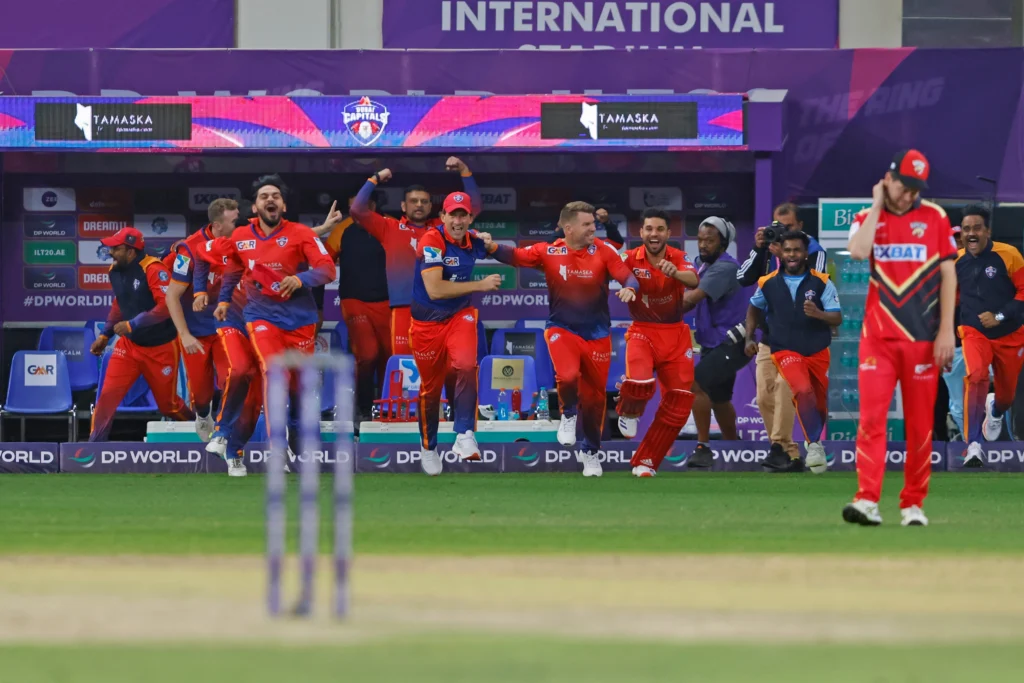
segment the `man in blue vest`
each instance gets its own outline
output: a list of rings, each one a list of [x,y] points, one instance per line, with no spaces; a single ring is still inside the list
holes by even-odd
[[[842,323],[842,315],[837,291],[826,274],[810,269],[808,264],[810,237],[799,231],[786,233],[781,242],[781,268],[761,278],[756,292],[750,300],[745,326],[747,355],[752,357],[758,354],[758,344],[754,336],[763,321],[767,323],[767,336],[763,342],[769,346],[772,360],[793,394],[793,403],[807,442],[807,467],[818,475],[828,468],[821,440],[827,415],[828,371],[830,358],[831,328]],[[805,468],[798,456],[794,458],[780,450],[773,450],[763,464],[766,468],[779,472],[801,472]]]

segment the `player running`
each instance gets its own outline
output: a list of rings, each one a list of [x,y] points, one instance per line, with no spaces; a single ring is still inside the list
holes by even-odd
[[[1024,364],[1024,267],[1024,259],[1016,248],[1004,243],[992,241],[988,210],[981,207],[969,207],[964,210],[962,229],[964,246],[956,263],[956,272],[959,285],[960,317],[958,328],[966,371],[964,395],[964,436],[968,444],[964,467],[979,467],[983,465],[981,438],[991,441],[998,440],[1002,431],[1003,415],[1012,405],[1016,392],[1018,377]],[[995,394],[989,395],[989,367],[994,366]]]
[[[227,320],[234,289],[241,281],[246,297],[244,316],[251,344],[257,358],[264,381],[264,408],[269,436],[275,421],[267,412],[270,403],[266,398],[268,364],[275,356],[288,350],[311,354],[315,351],[316,305],[310,289],[333,281],[336,272],[334,263],[320,241],[308,226],[285,220],[287,189],[279,175],[262,176],[253,184],[257,219],[233,232],[230,238],[228,264],[224,273],[215,317],[222,322]],[[297,425],[297,374],[291,381],[290,424]],[[297,429],[291,429],[292,436],[297,439]]]
[[[817,475],[827,470],[827,458],[821,440],[827,416],[828,374],[832,336],[831,329],[842,324],[841,308],[836,288],[826,275],[810,268],[810,237],[799,231],[789,231],[781,239],[780,268],[759,279],[757,291],[750,300],[745,326],[745,352],[748,357],[755,357],[760,349],[754,333],[766,321],[766,335],[763,341],[769,348],[772,361],[789,387],[798,418],[807,441],[806,466]],[[794,458],[782,449],[776,449],[764,462],[765,467],[778,472],[802,472],[805,468],[798,455]]]
[[[626,333],[626,375],[621,385],[617,407],[619,429],[627,439],[636,436],[638,419],[655,393],[655,375],[661,387],[662,397],[656,416],[631,461],[634,476],[652,478],[688,419],[694,398],[690,390],[694,369],[690,327],[683,321],[685,289],[697,287],[699,279],[692,264],[681,250],[668,246],[670,217],[665,211],[651,208],[644,212],[640,235],[644,245],[626,252],[623,257],[626,265],[636,278],[639,286],[637,297],[628,303],[633,322]]]
[[[478,281],[471,280],[475,263],[496,246],[468,233],[473,217],[469,194],[457,192],[448,195],[443,204],[443,227],[426,231],[419,241],[411,307],[412,320],[410,341],[421,380],[417,411],[422,446],[421,467],[428,476],[436,476],[442,472],[442,461],[437,451],[437,434],[441,393],[449,372],[455,374],[454,405],[454,430],[457,436],[452,451],[462,460],[480,460],[479,448],[474,434],[477,414],[477,311],[471,304],[472,293],[495,291],[500,287],[500,275],[491,275]]]
[[[209,224],[187,238],[174,244],[164,262],[171,271],[171,282],[167,290],[166,299],[168,311],[177,331],[192,408],[196,415],[196,432],[203,441],[210,441],[214,427],[212,408],[215,385],[215,370],[223,389],[228,366],[228,360],[218,339],[217,330],[218,324],[211,309],[195,312],[191,303],[186,307],[182,306],[181,297],[192,289],[193,272],[197,261],[196,252],[211,240],[228,236],[233,232],[239,212],[237,201],[219,197],[208,206]]]
[[[391,312],[391,354],[396,355],[407,355],[411,353],[408,336],[411,323],[410,309],[417,252],[417,241],[430,229],[443,227],[441,218],[429,218],[433,207],[429,192],[421,185],[406,187],[402,204],[403,217],[399,219],[381,215],[371,209],[370,202],[375,189],[392,178],[390,169],[382,169],[367,180],[352,203],[351,210],[353,219],[383,245],[386,255],[387,282]],[[479,216],[482,201],[479,190],[468,166],[457,157],[450,157],[445,164],[448,170],[459,171],[463,179],[463,188]]]
[[[174,325],[169,318],[165,295],[171,277],[161,260],[146,254],[144,236],[135,228],[123,228],[116,234],[100,241],[107,247],[114,262],[110,269],[109,278],[114,294],[114,300],[103,331],[90,348],[96,356],[103,355],[110,337],[116,334],[118,338],[106,369],[102,390],[97,398],[92,418],[90,442],[107,441],[117,408],[141,374],[145,379],[162,414],[174,420],[193,420],[194,415],[177,393],[179,354]]]
[[[854,216],[848,247],[852,259],[870,259],[872,274],[867,299],[859,355],[860,426],[857,437],[857,467],[859,487],[853,502],[844,507],[843,517],[847,522],[878,526],[882,521],[878,508],[886,462],[886,417],[897,382],[901,385],[908,448],[904,470],[905,483],[900,499],[902,525],[928,525],[921,507],[927,494],[930,477],[932,429],[939,371],[951,361],[954,347],[954,310],[956,298],[956,249],[948,217],[941,207],[918,197],[926,186],[931,166],[918,150],[903,150],[896,155],[886,175],[872,189],[872,206]]]
[[[600,477],[603,473],[598,454],[606,411],[606,387],[611,358],[610,315],[608,304],[608,279],[613,278],[624,286],[616,295],[625,303],[632,301],[639,286],[637,280],[612,246],[595,238],[594,206],[583,202],[571,202],[562,209],[558,223],[566,235],[552,244],[537,243],[521,249],[499,244],[491,257],[512,266],[537,268],[544,271],[549,292],[549,317],[544,335],[555,369],[557,389],[561,410],[557,439],[565,447],[574,447],[577,441],[577,409],[583,413],[583,447],[577,456],[583,463],[583,475]]]

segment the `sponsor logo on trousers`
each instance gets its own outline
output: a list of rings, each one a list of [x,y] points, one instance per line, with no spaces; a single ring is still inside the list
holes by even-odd
[[[53,464],[56,459],[56,454],[50,451],[12,450],[0,450],[0,463],[13,464],[29,464],[40,465]]]

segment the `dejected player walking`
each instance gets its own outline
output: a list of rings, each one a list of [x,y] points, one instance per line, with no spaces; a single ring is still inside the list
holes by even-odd
[[[939,372],[951,361],[954,347],[954,311],[956,296],[956,247],[947,215],[940,206],[919,198],[920,190],[926,189],[930,166],[923,154],[916,150],[899,151],[886,174],[873,188],[872,207],[855,215],[848,246],[852,258],[871,261],[871,277],[860,346],[858,379],[861,413],[856,450],[859,487],[853,502],[844,507],[843,517],[847,522],[874,526],[883,522],[878,507],[886,463],[886,417],[897,382],[901,387],[906,428],[907,449],[900,505],[903,525],[927,525],[928,521],[921,507],[929,489],[934,408]]]

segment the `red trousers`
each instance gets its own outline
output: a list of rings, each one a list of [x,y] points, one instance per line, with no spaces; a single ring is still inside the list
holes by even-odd
[[[594,453],[599,450],[607,407],[606,390],[611,358],[611,337],[592,340],[586,340],[573,333],[561,328],[548,328],[545,332],[545,338],[554,367],[561,414],[574,417],[579,407],[584,437],[583,449]]]
[[[391,308],[391,355],[412,355],[412,350],[410,340],[412,322],[411,313],[411,308],[407,306]]]
[[[626,333],[626,359],[625,363],[627,379],[647,380],[657,376],[662,393],[675,389],[689,391],[693,381],[694,369],[691,331],[685,323],[668,324],[633,322]]]
[[[215,387],[223,385],[224,377],[227,367],[227,358],[217,334],[196,338],[202,344],[204,352],[191,354],[187,353],[178,341],[179,348],[185,369],[186,382],[193,411],[198,407],[207,407],[212,403]]]
[[[452,374],[455,378],[454,397],[449,393],[449,400],[454,402],[454,430],[457,434],[476,429],[478,382],[477,355],[477,310],[471,307],[462,310],[443,322],[412,321],[410,336],[413,353],[421,379],[417,410],[422,446],[428,450],[436,449],[441,395],[447,379]]]
[[[252,435],[263,404],[263,383],[259,365],[248,337],[243,331],[232,327],[218,329],[218,347],[225,362],[223,370],[218,364],[218,372],[224,383],[219,410],[217,414],[217,435],[228,438],[228,454],[234,454],[241,450]]]
[[[857,437],[857,467],[859,488],[855,498],[879,502],[886,463],[887,414],[898,381],[901,387],[907,444],[904,474],[905,483],[900,498],[901,508],[922,504],[927,495],[930,478],[934,411],[940,369],[935,365],[932,342],[912,342],[862,337],[860,345],[858,383],[861,419]]]
[[[116,411],[127,393],[141,375],[147,383],[162,414],[174,420],[191,420],[195,417],[177,393],[177,384],[179,364],[179,351],[177,340],[153,347],[140,347],[125,337],[119,337],[107,366],[101,393],[97,398],[92,418],[90,441],[104,441],[108,438]]]
[[[353,299],[345,299],[341,301],[342,315],[348,332],[351,350],[356,362],[356,383],[357,403],[362,413],[369,415],[374,397],[375,375],[381,386],[384,386],[387,362],[391,354],[392,341],[391,322],[392,313],[387,301],[368,303]]]
[[[961,326],[958,330],[962,343],[965,368],[964,391],[964,435],[968,443],[982,441],[985,406],[989,388],[989,367],[992,366],[995,386],[995,407],[1001,413],[1010,408],[1015,397],[1018,377],[1024,364],[1024,328],[1020,328],[1013,333],[997,339],[990,339],[976,328]]]
[[[270,415],[269,388],[266,379],[269,363],[278,354],[291,350],[296,350],[302,353],[313,354],[315,350],[316,324],[311,324],[292,330],[284,330],[266,321],[258,321],[254,323],[247,323],[250,341],[258,362],[263,379],[264,412],[266,420],[268,438],[271,438],[271,429],[278,417]],[[290,391],[294,400],[298,388],[298,376],[293,374],[290,379]],[[291,415],[296,415],[297,401],[291,400]],[[289,422],[294,426],[297,420],[293,417]]]
[[[804,356],[791,351],[781,351],[772,354],[772,359],[781,375],[790,387],[798,418],[806,438],[810,443],[819,441],[823,433],[827,417],[828,373],[830,361],[830,352],[827,348],[810,356]]]

